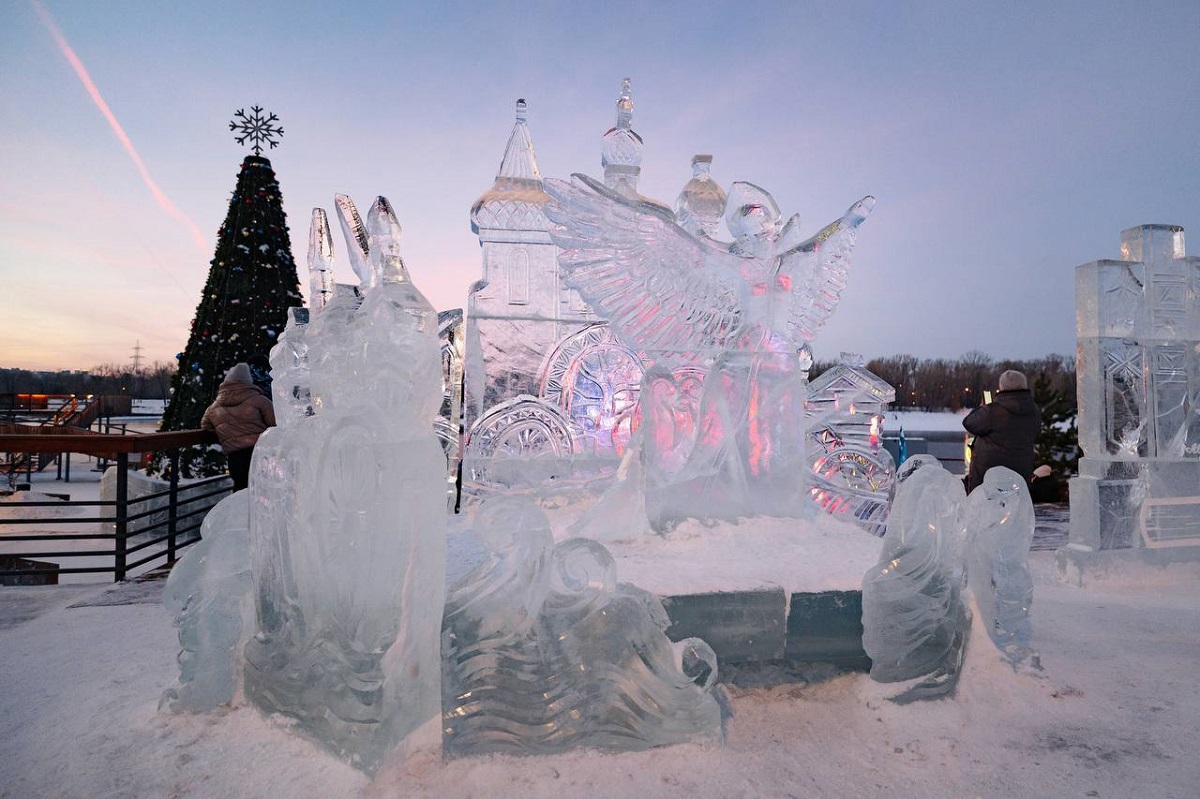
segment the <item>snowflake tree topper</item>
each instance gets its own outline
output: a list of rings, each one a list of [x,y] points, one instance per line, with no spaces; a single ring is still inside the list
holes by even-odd
[[[272,150],[279,144],[275,137],[282,136],[283,128],[273,124],[279,121],[277,116],[271,112],[265,119],[262,115],[263,108],[256,105],[251,108],[251,115],[248,117],[244,109],[240,109],[236,112],[234,121],[230,122],[230,130],[243,134],[235,136],[235,140],[240,144],[245,145],[248,139],[256,157],[260,155],[263,143],[267,143]]]

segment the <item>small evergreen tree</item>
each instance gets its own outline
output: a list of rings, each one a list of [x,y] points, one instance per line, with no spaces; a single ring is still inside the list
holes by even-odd
[[[1050,378],[1044,374],[1038,374],[1033,381],[1033,396],[1042,413],[1042,429],[1036,442],[1036,463],[1050,465],[1060,479],[1076,474],[1080,455],[1077,426],[1077,409],[1074,396],[1064,390],[1055,388]]]
[[[218,232],[218,239],[208,278],[191,326],[191,332],[172,383],[172,395],[164,413],[161,431],[197,429],[227,370],[255,353],[268,354],[286,324],[288,307],[303,305],[279,186],[269,160],[256,154],[244,159],[225,220]],[[222,474],[226,459],[214,448],[190,448],[181,453],[180,472],[185,478]],[[162,455],[153,464],[152,471],[163,473],[167,461]]]

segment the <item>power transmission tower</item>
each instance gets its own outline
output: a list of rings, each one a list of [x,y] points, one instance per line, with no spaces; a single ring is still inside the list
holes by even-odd
[[[137,341],[133,349],[134,353],[131,357],[133,364],[132,372],[136,375],[139,371],[142,358],[142,348],[140,345],[140,340]]]

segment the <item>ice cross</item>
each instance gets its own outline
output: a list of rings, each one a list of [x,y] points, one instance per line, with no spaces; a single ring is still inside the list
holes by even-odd
[[[235,120],[230,122],[230,130],[243,133],[239,136],[235,135],[236,142],[244,145],[249,140],[256,156],[261,154],[262,144],[267,143],[272,150],[279,144],[273,137],[282,136],[284,130],[280,127],[271,124],[279,121],[275,113],[270,113],[265,119],[262,115],[263,108],[256,105],[251,108],[252,116],[247,116],[244,109],[239,109],[235,115]]]

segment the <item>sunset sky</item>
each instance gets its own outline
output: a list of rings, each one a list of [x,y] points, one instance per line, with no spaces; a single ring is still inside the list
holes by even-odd
[[[403,254],[415,282],[439,309],[465,306],[468,286],[481,276],[479,244],[470,228],[469,207],[493,182],[519,98],[527,98],[529,124],[543,176],[600,175],[600,137],[612,124],[621,78],[632,78],[635,129],[646,140],[640,193],[671,203],[689,177],[693,153],[712,153],[716,181],[749,180],[771,191],[785,215],[799,212],[810,234],[868,193],[879,202],[861,232],[852,272],[838,312],[813,347],[819,360],[847,351],[953,358],[973,349],[1008,358],[1074,352],[1074,266],[1119,255],[1120,230],[1144,223],[1183,224],[1200,256],[1200,2],[691,2],[319,2],[12,0],[0,6],[0,357],[0,367],[87,369],[102,363],[129,363],[139,343],[143,362],[172,359],[183,347],[245,149],[227,128],[236,110],[257,104],[278,115],[285,132],[278,149],[267,152],[279,179],[305,292],[308,221],[314,205],[331,210],[334,192],[348,193],[364,210],[379,193],[390,198],[404,229]],[[353,283],[348,264],[337,277]]]

